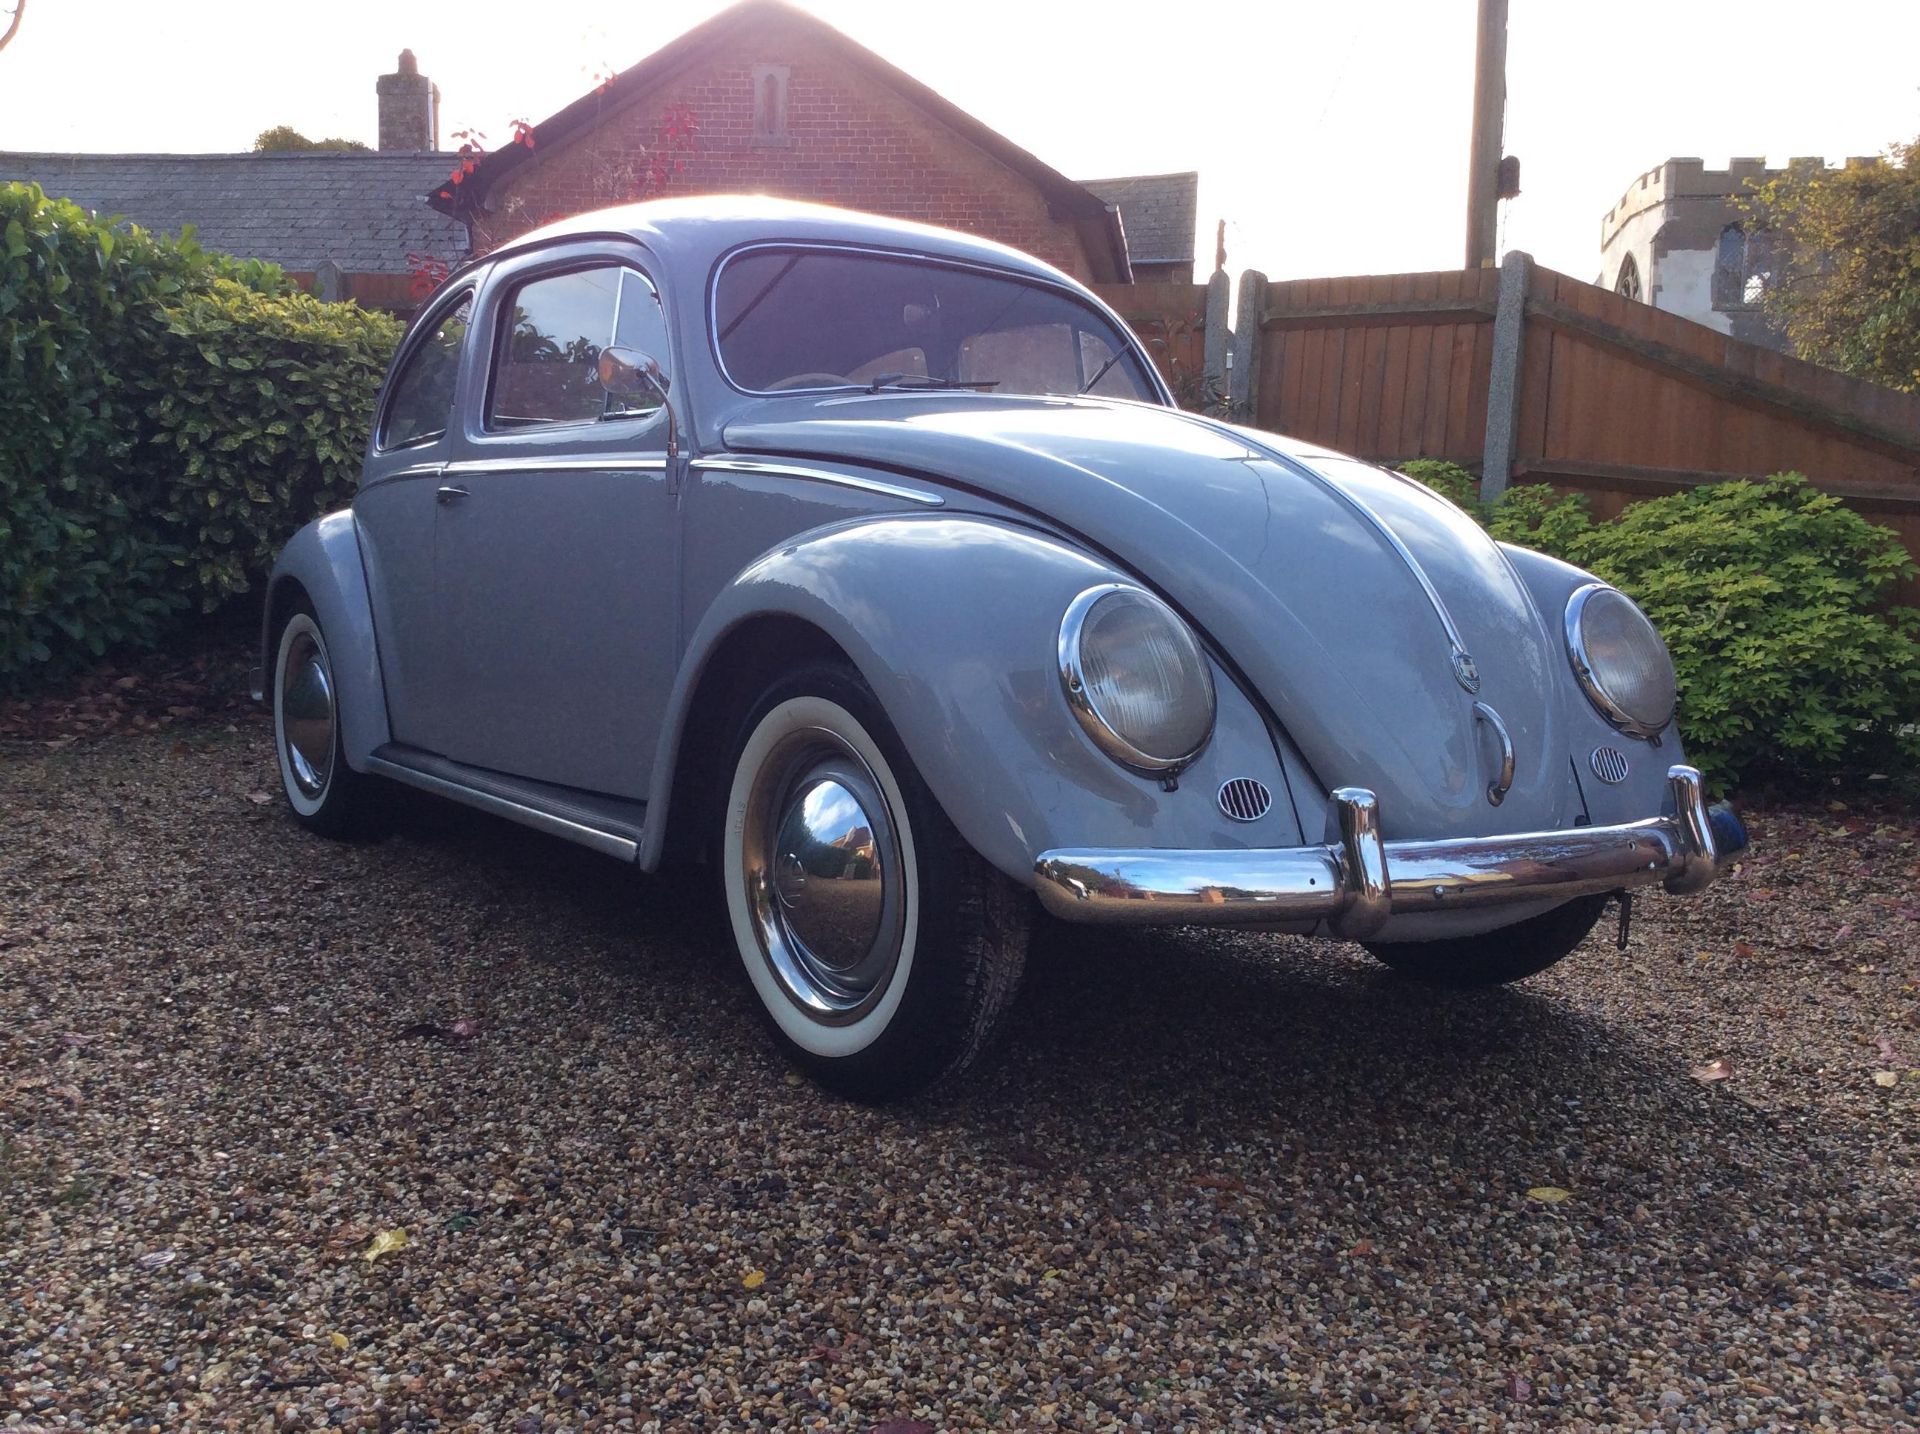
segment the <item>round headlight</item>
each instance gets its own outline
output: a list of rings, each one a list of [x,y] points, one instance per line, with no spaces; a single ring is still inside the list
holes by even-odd
[[[1059,634],[1059,657],[1063,684],[1072,710],[1093,741],[1114,761],[1141,772],[1167,776],[1194,760],[1210,736],[1215,718],[1215,697],[1210,666],[1190,628],[1165,602],[1140,589],[1115,583],[1087,589],[1068,608]]]
[[[1566,638],[1574,671],[1591,702],[1611,724],[1632,736],[1657,736],[1673,718],[1676,702],[1675,674],[1667,648],[1653,625],[1633,602],[1617,589],[1597,583],[1584,586],[1571,595],[1566,614]]]

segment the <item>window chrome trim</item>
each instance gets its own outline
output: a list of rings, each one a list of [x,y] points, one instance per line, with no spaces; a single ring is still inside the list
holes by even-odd
[[[945,506],[946,499],[942,496],[878,480],[831,470],[764,460],[726,458],[694,459],[692,466],[695,471],[733,472],[766,476],[787,477],[826,483],[935,507]]]
[[[1592,581],[1575,590],[1567,602],[1564,629],[1567,652],[1575,677],[1591,704],[1614,727],[1627,735],[1646,740],[1657,739],[1673,721],[1678,701],[1657,724],[1647,724],[1631,716],[1599,685],[1588,660],[1581,619],[1585,605],[1599,593],[1620,591],[1609,584]],[[1646,620],[1637,603],[1632,606]],[[1631,604],[1631,599],[1620,593]]]
[[[705,329],[715,366],[724,382],[739,394],[759,398],[774,398],[808,394],[862,392],[867,385],[854,383],[810,388],[759,390],[744,387],[729,374],[721,351],[717,305],[718,285],[727,266],[740,257],[764,250],[808,251],[870,256],[899,261],[918,262],[983,274],[1048,290],[1071,300],[1109,321],[1126,340],[1150,391],[1159,397],[1159,407],[1178,407],[1140,338],[1121,317],[1101,300],[1048,277],[979,261],[918,250],[818,240],[759,240],[743,244],[725,253],[715,264],[707,287]],[[1047,395],[1054,397],[1072,397],[1076,395]]]
[[[1204,645],[1181,616],[1160,598],[1135,584],[1109,581],[1085,589],[1072,600],[1062,618],[1058,641],[1058,661],[1062,692],[1079,725],[1102,752],[1117,764],[1141,774],[1159,778],[1172,777],[1193,763],[1210,743],[1217,720],[1218,704],[1211,663]],[[1080,650],[1085,623],[1093,608],[1103,599],[1117,592],[1134,593],[1147,599],[1187,632],[1201,656],[1209,710],[1206,733],[1191,751],[1174,759],[1156,757],[1139,750],[1106,723],[1088,696]]]

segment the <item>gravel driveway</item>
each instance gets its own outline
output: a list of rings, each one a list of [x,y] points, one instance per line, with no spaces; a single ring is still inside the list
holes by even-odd
[[[1756,859],[1696,905],[1643,898],[1627,956],[1603,939],[1521,989],[1440,996],[1396,982],[1354,949],[1256,936],[1042,934],[1004,1058],[947,1101],[882,1112],[835,1103],[789,1075],[770,1052],[704,894],[648,884],[603,858],[455,809],[408,802],[397,834],[377,846],[335,847],[301,833],[280,810],[264,728],[255,723],[0,753],[0,1425],[31,1428],[994,1429],[1920,1428],[1920,1200],[1917,822],[1817,807],[1755,814]],[[369,1261],[373,1238],[397,1229],[405,1246]]]

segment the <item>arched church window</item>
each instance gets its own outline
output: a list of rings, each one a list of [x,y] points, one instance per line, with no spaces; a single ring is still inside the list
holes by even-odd
[[[1623,261],[1618,272],[1614,286],[1615,292],[1628,299],[1637,302],[1643,299],[1642,284],[1636,260],[1630,253]]]

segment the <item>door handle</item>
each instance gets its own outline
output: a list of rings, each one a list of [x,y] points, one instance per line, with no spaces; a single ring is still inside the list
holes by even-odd
[[[470,496],[469,490],[455,484],[444,484],[437,488],[437,501],[442,505],[450,504],[456,500]]]

